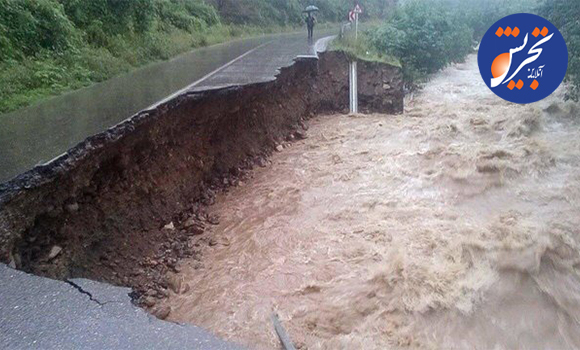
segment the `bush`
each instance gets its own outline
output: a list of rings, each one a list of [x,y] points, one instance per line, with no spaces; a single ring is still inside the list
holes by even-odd
[[[391,16],[384,21],[379,27],[368,31],[368,35],[372,45],[380,52],[384,52],[399,58],[403,66],[405,79],[410,83],[419,80],[427,74],[433,73],[443,68],[450,63],[460,62],[471,52],[474,45],[485,33],[492,24],[503,17],[513,13],[530,12],[543,0],[482,0],[407,0],[397,7]],[[566,2],[568,0],[548,0]]]
[[[410,82],[418,80],[422,76],[436,72],[450,63],[462,61],[472,49],[473,29],[468,26],[466,21],[458,12],[454,12],[449,2],[443,1],[426,2],[419,0],[412,0],[399,7],[390,20],[377,28],[367,31],[371,45],[379,51],[399,58],[403,66],[405,79]]]
[[[220,24],[220,19],[214,7],[208,5],[203,2],[198,1],[186,0],[178,0],[190,15],[198,18],[202,21],[208,26],[214,26]]]
[[[0,31],[4,32],[0,44],[4,50],[10,50],[7,55],[11,57],[21,57],[33,55],[43,49],[47,49],[62,52],[76,43],[78,36],[73,25],[64,13],[63,7],[57,1],[47,0],[0,0],[0,20],[1,26]]]
[[[567,79],[570,83],[570,89],[567,97],[576,100],[580,100],[580,1],[556,0],[547,0],[539,9],[540,14],[550,20],[562,33],[567,43],[569,54],[569,63],[567,75]]]

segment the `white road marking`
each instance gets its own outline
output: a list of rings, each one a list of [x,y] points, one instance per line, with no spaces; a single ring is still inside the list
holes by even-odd
[[[140,112],[152,110],[156,108],[160,105],[184,93],[195,86],[206,80],[212,76],[228,67],[237,62],[248,55],[272,43],[274,41],[270,41],[250,50],[234,59],[211,72],[206,75],[200,79],[168,96],[163,99],[144,109]]]

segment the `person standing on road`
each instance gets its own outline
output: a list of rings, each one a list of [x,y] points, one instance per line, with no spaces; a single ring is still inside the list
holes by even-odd
[[[306,18],[306,22],[308,30],[308,39],[311,40],[312,40],[313,36],[313,32],[316,21],[315,17],[312,14],[312,12],[309,12],[307,17]]]

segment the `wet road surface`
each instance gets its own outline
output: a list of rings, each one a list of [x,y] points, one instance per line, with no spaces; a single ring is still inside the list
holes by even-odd
[[[2,349],[16,350],[47,349],[136,349],[159,349],[236,350],[243,348],[221,340],[199,327],[170,323],[159,320],[133,305],[129,296],[131,289],[119,287],[82,279],[71,280],[74,285],[63,282],[26,274],[0,264],[0,334]]]
[[[96,85],[54,98],[15,112],[0,116],[0,182],[6,181],[38,164],[45,163],[60,155],[89,136],[99,133],[200,79],[208,78],[198,83],[196,89],[201,90],[218,86],[241,84],[263,80],[272,79],[278,68],[290,64],[296,56],[311,54],[313,49],[305,37],[305,33],[272,35],[236,41],[195,50],[168,61],[156,63]],[[254,49],[256,50],[225,68],[224,71],[214,72],[219,68]],[[333,30],[318,33],[318,37],[332,34]],[[207,78],[207,75],[213,72],[217,75]]]
[[[192,288],[182,294],[171,294],[166,304],[173,309],[168,319],[200,325],[227,339],[262,349],[280,348],[270,320],[271,312],[277,311],[291,338],[303,349],[380,349],[415,348],[458,349],[580,349],[580,110],[576,104],[562,101],[562,89],[548,100],[525,106],[508,103],[496,97],[481,81],[475,55],[466,62],[449,68],[437,75],[415,98],[409,99],[405,115],[325,116],[313,119],[307,140],[296,142],[273,156],[271,166],[255,170],[254,177],[220,197],[211,211],[221,220],[208,234],[212,243],[203,247],[201,260],[182,260],[180,278]]]

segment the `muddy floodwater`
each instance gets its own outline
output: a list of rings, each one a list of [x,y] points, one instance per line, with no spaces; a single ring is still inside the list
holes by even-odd
[[[464,63],[449,68],[433,78],[420,93],[408,99],[404,115],[322,116],[312,119],[306,140],[296,142],[272,156],[272,165],[256,170],[250,180],[221,196],[210,210],[222,218],[209,234],[213,243],[205,246],[201,260],[183,260],[179,277],[191,287],[184,294],[173,294],[164,302],[172,308],[169,320],[200,325],[227,339],[259,349],[280,349],[269,315],[276,309],[292,340],[302,349],[377,349],[400,348],[471,349],[567,349],[580,348],[580,111],[575,104],[562,101],[563,89],[543,102],[523,106],[502,101],[486,88],[479,75],[475,55]]]

